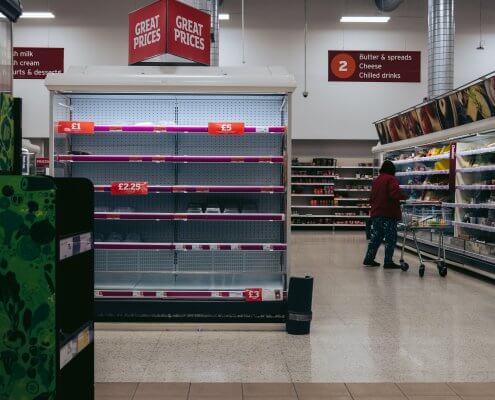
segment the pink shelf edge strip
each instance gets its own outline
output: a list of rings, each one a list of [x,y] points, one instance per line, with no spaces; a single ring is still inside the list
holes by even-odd
[[[137,213],[103,212],[94,212],[95,219],[122,220],[203,220],[230,221],[284,221],[285,214],[265,214],[253,213],[239,214],[213,213],[209,214],[205,213]]]
[[[150,132],[177,133],[208,133],[208,126],[147,126],[125,125],[122,126],[118,125],[94,125],[94,132],[141,132],[145,133]],[[255,133],[259,132],[276,133],[285,133],[287,129],[285,126],[277,126],[275,127],[245,127],[245,133]]]
[[[56,159],[57,161],[104,162],[247,162],[262,162],[281,163],[285,160],[283,156],[176,156],[154,155],[56,155]]]
[[[252,193],[263,192],[274,192],[281,193],[285,191],[284,186],[201,186],[187,185],[189,186],[181,185],[168,186],[154,185],[148,185],[148,192],[162,192],[169,193],[176,192],[180,193],[185,192],[193,192],[202,193],[206,192],[219,193],[254,192]],[[94,187],[96,192],[110,192],[112,186],[108,185],[95,185]]]
[[[95,242],[95,249],[118,250],[184,250],[225,251],[233,251],[237,250],[246,251],[261,251],[265,250],[276,251],[284,251],[288,248],[286,244],[267,244],[251,243],[239,244],[189,243],[177,244],[179,243],[153,243],[131,242]]]

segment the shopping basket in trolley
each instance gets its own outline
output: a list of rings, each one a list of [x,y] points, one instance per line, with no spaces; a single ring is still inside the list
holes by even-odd
[[[423,278],[425,271],[425,262],[431,262],[436,264],[440,276],[445,277],[447,274],[447,270],[444,237],[446,232],[452,230],[453,209],[443,208],[441,202],[427,202],[409,201],[402,204],[402,210],[403,218],[399,226],[403,233],[400,263],[402,269],[406,270],[410,267],[404,260],[404,255],[407,237],[410,235],[413,241],[419,262],[419,276]],[[436,257],[432,259],[423,257],[418,244],[418,231],[429,231],[438,235],[438,247]]]

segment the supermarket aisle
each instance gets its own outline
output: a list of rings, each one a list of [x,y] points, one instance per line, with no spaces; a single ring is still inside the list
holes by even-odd
[[[290,336],[282,332],[96,332],[96,381],[103,382],[353,382],[495,381],[495,317],[495,286],[450,271],[446,279],[440,278],[434,268],[430,267],[422,281],[417,275],[417,263],[410,256],[411,270],[407,273],[362,268],[361,263],[366,245],[363,233],[326,233],[296,232],[293,236],[292,260],[294,274],[311,273],[316,279],[313,310],[315,318],[311,335],[302,337]]]

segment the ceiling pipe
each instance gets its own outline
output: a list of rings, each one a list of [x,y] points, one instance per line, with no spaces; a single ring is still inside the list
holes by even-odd
[[[375,0],[376,7],[381,11],[384,12],[390,12],[395,10],[403,1],[404,0]]]
[[[453,89],[454,85],[454,47],[455,31],[454,8],[454,0],[428,0],[428,96],[431,98],[438,96]]]

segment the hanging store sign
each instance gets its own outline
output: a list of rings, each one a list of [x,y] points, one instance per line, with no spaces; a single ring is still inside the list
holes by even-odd
[[[328,51],[328,81],[374,82],[420,82],[421,76],[421,52],[417,51],[361,51]]]
[[[208,133],[211,135],[240,135],[244,134],[245,130],[245,124],[241,122],[209,122],[208,125]]]
[[[111,187],[111,195],[148,195],[148,182],[134,182],[130,181],[128,182],[112,182]]]
[[[175,63],[183,61],[188,63],[192,62],[205,65],[210,65],[211,27],[211,18],[209,14],[175,0],[160,0],[129,14],[129,25],[128,60],[130,65],[145,62],[154,62],[165,65],[169,59],[166,54],[174,56],[172,61]]]
[[[84,121],[58,121],[56,127],[57,133],[61,134],[65,133],[66,134],[94,134],[94,122]]]
[[[14,47],[13,52],[13,67],[14,79],[44,79],[48,73],[64,73],[64,48],[48,48],[26,47]]]

